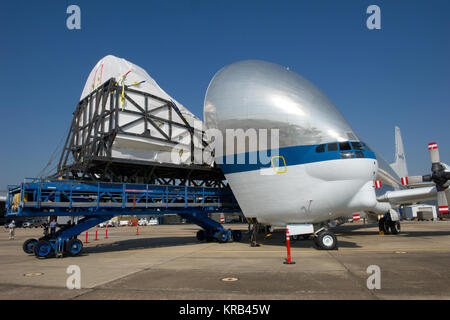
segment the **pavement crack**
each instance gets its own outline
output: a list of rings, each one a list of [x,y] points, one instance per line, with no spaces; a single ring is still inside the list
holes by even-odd
[[[361,285],[360,281],[361,279],[344,264],[338,257],[331,252],[329,251],[327,251],[328,255],[336,260],[347,272],[350,277],[357,285],[359,287],[364,291],[368,292],[369,294],[375,298],[375,299],[380,300],[380,299],[374,292],[374,290],[371,290],[366,287],[362,285]]]

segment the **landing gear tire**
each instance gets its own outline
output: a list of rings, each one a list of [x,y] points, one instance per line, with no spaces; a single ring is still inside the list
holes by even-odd
[[[400,222],[398,221],[391,221],[390,226],[391,233],[395,235],[399,234],[401,230]]]
[[[233,232],[232,230],[232,235],[233,241],[240,242],[242,238],[242,232],[239,230],[234,230]]]
[[[28,254],[33,254],[34,252],[34,248],[38,240],[32,238],[27,240],[23,243],[23,251]]]
[[[314,241],[318,248],[324,250],[333,250],[337,249],[337,239],[335,235],[331,232],[327,230],[321,232],[315,237]]]
[[[390,225],[389,220],[388,220],[384,217],[379,220],[379,230],[381,231],[385,234],[390,234]]]
[[[41,258],[48,258],[50,255],[52,251],[52,248],[51,243],[45,240],[39,240],[36,244],[34,248],[34,252],[36,257]]]
[[[206,238],[206,234],[204,230],[199,230],[196,235],[197,240],[200,241],[204,241]]]
[[[79,254],[82,250],[83,249],[83,245],[81,241],[77,239],[71,239],[73,240],[69,240],[66,246],[66,252],[71,256],[75,256]]]

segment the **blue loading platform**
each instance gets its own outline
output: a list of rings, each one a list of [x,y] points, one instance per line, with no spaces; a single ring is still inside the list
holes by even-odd
[[[81,233],[116,216],[131,215],[152,215],[177,214],[203,228],[197,234],[198,240],[215,240],[222,242],[241,239],[241,232],[223,228],[221,224],[208,217],[208,213],[219,212],[238,212],[240,209],[230,188],[226,187],[184,186],[124,183],[86,182],[80,181],[26,178],[20,185],[8,187],[8,192],[6,204],[6,216],[10,218],[19,217],[30,217],[65,216],[80,217],[77,224],[62,226],[58,231],[46,235],[39,239],[28,239],[23,245],[23,249],[27,253],[42,257],[69,255],[78,255],[81,251],[84,244],[76,237]]]

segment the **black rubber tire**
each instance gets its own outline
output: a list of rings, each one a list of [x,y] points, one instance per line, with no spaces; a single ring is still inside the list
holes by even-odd
[[[41,258],[48,258],[51,254],[53,251],[51,244],[48,241],[44,240],[39,240],[36,244],[34,248],[34,252],[36,257]],[[44,248],[51,248],[48,250],[44,250]]]
[[[383,226],[384,222],[384,218],[382,218],[378,220],[379,232],[380,230],[380,232],[384,230]]]
[[[398,221],[391,221],[390,226],[389,225],[392,234],[396,235],[400,233],[401,229],[400,222]]]
[[[388,220],[384,217],[379,220],[379,229],[381,232],[382,230],[384,234],[390,234],[390,219]]]
[[[240,242],[242,239],[242,232],[239,230],[234,230],[233,232],[232,230],[232,235],[233,241]]]
[[[319,248],[323,250],[335,250],[337,247],[337,239],[335,235],[331,232],[327,230],[319,233],[315,239],[315,242],[318,247]]]
[[[23,248],[22,246],[24,252],[28,254],[34,254],[34,248],[38,240],[33,238],[29,238],[31,239],[27,239],[23,244]]]
[[[67,242],[65,250],[68,255],[72,256],[76,256],[80,254],[83,248],[83,244],[80,240],[76,239],[72,239]],[[75,246],[80,249],[78,249],[77,252],[74,252],[72,248]]]
[[[204,230],[202,229],[203,230],[199,230],[196,235],[197,240],[200,241],[204,241],[206,238],[206,234]]]

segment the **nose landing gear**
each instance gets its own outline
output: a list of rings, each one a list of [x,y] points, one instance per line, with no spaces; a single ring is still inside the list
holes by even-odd
[[[325,250],[336,250],[337,248],[337,239],[333,232],[332,232],[328,230],[324,229],[315,234],[314,241],[315,245],[320,249]]]

